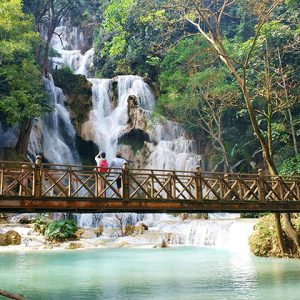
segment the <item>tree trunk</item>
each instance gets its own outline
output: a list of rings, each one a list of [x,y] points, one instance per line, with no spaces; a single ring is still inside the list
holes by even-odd
[[[291,221],[291,218],[289,213],[285,213],[283,214],[284,222],[284,229],[287,234],[292,240],[296,246],[298,255],[300,255],[300,231],[295,230],[295,229]]]
[[[250,57],[255,46],[261,29],[267,18],[263,18],[261,22],[257,26],[256,33],[254,37],[253,42],[247,55],[243,67],[243,75],[241,76],[233,64],[223,44],[222,38],[220,34],[217,36],[212,28],[215,26],[210,26],[211,24],[209,20],[205,18],[201,10],[198,6],[195,6],[200,18],[207,26],[208,30],[210,34],[207,34],[198,23],[196,23],[187,18],[188,21],[196,26],[199,31],[217,52],[220,59],[226,66],[240,87],[242,91],[244,99],[252,126],[253,130],[261,145],[263,158],[269,172],[271,176],[277,175],[277,170],[271,154],[269,150],[268,145],[258,125],[256,117],[255,111],[252,104],[250,95],[247,86],[247,82],[246,73]],[[282,231],[282,227],[280,221],[280,213],[277,217],[277,229],[279,241],[281,249],[284,249],[284,245],[283,241],[281,237]],[[272,6],[268,12],[269,15],[280,3],[280,0]],[[296,231],[290,223],[291,234],[294,235]],[[221,21],[222,12],[221,12],[217,22]],[[300,249],[297,243],[298,251]],[[289,232],[286,233],[289,235]]]
[[[277,50],[280,67],[279,69],[283,84],[285,95],[286,101],[289,98],[288,93],[286,81],[283,71],[282,62],[279,47]],[[292,114],[290,108],[288,108],[289,121],[290,123],[292,135],[293,141],[294,149],[296,156],[298,153],[297,143],[296,139],[295,128],[293,122]]]
[[[48,32],[47,36],[47,40],[46,42],[44,55],[43,59],[42,68],[43,75],[48,78],[49,68],[49,59],[48,57],[49,53],[50,45],[53,35],[53,33]]]
[[[294,150],[296,155],[298,154],[297,142],[296,140],[295,127],[294,127],[292,114],[290,109],[288,109],[289,120],[291,128],[293,141]]]
[[[279,241],[279,245],[281,253],[284,254],[286,253],[285,241],[284,240],[282,227],[281,222],[281,214],[279,213],[275,213],[276,228],[277,234]]]
[[[16,151],[20,154],[26,155],[27,152],[30,135],[32,128],[33,124],[33,120],[32,119],[28,119],[21,125],[20,132],[20,133],[16,147]]]
[[[8,298],[18,300],[27,300],[24,297],[18,294],[7,292],[9,291],[0,290],[0,295],[5,297]]]

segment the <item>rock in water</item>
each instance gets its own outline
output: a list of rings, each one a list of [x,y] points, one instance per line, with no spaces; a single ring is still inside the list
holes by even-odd
[[[21,243],[21,237],[19,233],[15,231],[11,230],[3,234],[0,234],[0,246],[16,245],[20,245]]]

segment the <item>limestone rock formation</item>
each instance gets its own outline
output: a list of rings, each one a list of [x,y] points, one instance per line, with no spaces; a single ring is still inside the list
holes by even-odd
[[[72,250],[76,249],[83,248],[83,245],[80,243],[75,243],[73,242],[69,244],[64,248],[67,249]]]
[[[0,246],[16,245],[20,245],[21,243],[21,237],[19,233],[15,231],[11,230],[3,234],[0,233]]]
[[[111,81],[111,83],[109,89],[109,96],[112,107],[112,109],[116,108],[116,107],[118,104],[118,82],[117,77],[114,77]]]
[[[79,136],[81,136],[81,132],[82,126],[89,118],[89,113],[92,108],[92,84],[88,81],[84,75],[76,75],[68,70],[62,69],[58,69],[53,72],[53,78],[56,86],[61,88],[65,96],[66,102],[72,123],[74,126]]]
[[[131,94],[128,98],[128,123],[132,129],[139,129],[143,131],[146,131],[147,125],[147,117],[145,111],[141,108],[138,107],[137,97]]]

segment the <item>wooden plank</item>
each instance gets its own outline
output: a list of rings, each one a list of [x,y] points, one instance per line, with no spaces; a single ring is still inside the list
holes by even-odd
[[[100,202],[93,191],[96,183],[94,168],[79,166],[60,165],[60,169],[55,165],[49,165],[49,169],[43,169],[43,165],[35,165],[35,169],[29,164],[30,170],[25,173],[22,169],[23,163],[14,162],[6,165],[1,164],[0,175],[0,209],[4,211],[68,211],[97,212],[101,211],[108,212],[112,211],[149,212],[210,212],[225,211],[229,212],[248,211],[281,211],[298,212],[300,206],[299,177],[292,176],[288,177],[263,176],[262,170],[259,175],[253,174],[232,174],[171,171],[166,175],[166,170],[138,170],[134,171],[127,169],[122,171],[111,181],[101,175],[96,174],[105,181],[106,185]],[[124,184],[125,179],[126,189],[125,196],[117,192],[113,185],[121,175]],[[49,181],[50,186],[43,194],[37,193],[38,185],[42,183],[42,175]],[[34,176],[32,183],[32,197],[31,194],[31,171],[39,174],[41,181]],[[55,188],[59,191],[54,196],[46,195]],[[109,197],[105,196],[106,192],[112,190]],[[129,196],[128,192],[130,188],[134,189]],[[79,193],[80,189],[85,189],[85,193]],[[208,189],[203,196],[203,188]],[[63,179],[68,183],[65,187]],[[73,193],[73,183],[76,189]]]
[[[267,202],[247,201],[227,202],[222,201],[216,202],[210,200],[201,202],[195,200],[191,201],[181,201],[153,199],[146,201],[143,199],[138,199],[127,201],[123,201],[119,199],[113,199],[101,198],[101,200],[93,198],[78,200],[72,200],[63,198],[59,199],[55,199],[51,198],[40,200],[24,198],[23,201],[15,200],[4,200],[0,199],[0,211],[23,212],[49,211],[74,212],[160,212],[187,212],[191,213],[202,212],[273,212],[279,211],[284,212],[300,212],[300,202],[293,201],[279,202]]]

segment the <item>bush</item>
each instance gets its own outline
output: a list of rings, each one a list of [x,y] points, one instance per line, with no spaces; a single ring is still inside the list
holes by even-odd
[[[250,250],[254,255],[259,256],[280,256],[280,250],[277,236],[276,231],[276,227],[274,215],[270,214],[261,218],[260,218],[256,225],[254,226],[254,230],[252,234],[249,239]]]
[[[38,232],[39,233],[44,235],[46,228],[49,222],[50,221],[46,219],[43,215],[40,215],[33,220],[34,230]]]
[[[44,233],[47,239],[51,241],[55,240],[58,241],[64,241],[75,237],[75,233],[77,229],[77,227],[75,223],[71,220],[54,220],[49,223]]]
[[[300,154],[285,160],[279,168],[279,171],[280,175],[300,175]]]

